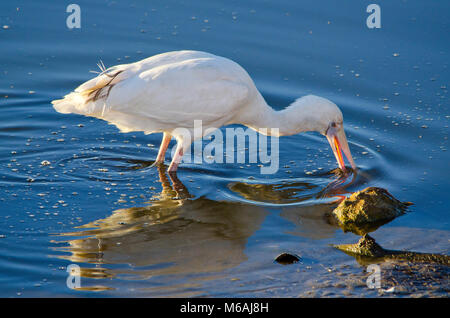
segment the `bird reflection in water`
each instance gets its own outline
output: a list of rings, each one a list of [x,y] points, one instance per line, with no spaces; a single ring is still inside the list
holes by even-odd
[[[317,202],[317,199],[335,197],[337,193],[344,193],[342,184],[347,182],[339,177],[327,185],[322,186],[304,181],[283,182],[278,184],[264,184],[234,183],[229,185],[229,189],[248,200],[261,202],[257,204],[244,202],[216,201],[202,197],[192,198],[188,190],[175,174],[167,174],[161,165],[158,169],[162,190],[159,194],[153,197],[147,206],[117,209],[110,216],[78,227],[79,231],[58,234],[63,237],[78,237],[57,243],[68,245],[56,249],[70,254],[57,256],[81,266],[81,277],[95,278],[147,280],[145,288],[155,291],[169,284],[156,283],[153,288],[150,282],[162,279],[174,280],[170,286],[186,286],[185,277],[191,275],[193,286],[199,286],[200,282],[218,276],[223,271],[237,266],[248,259],[244,251],[249,238],[260,228],[269,211],[262,201],[281,204],[280,216],[295,224],[296,228],[289,233],[311,239],[319,239],[333,236],[336,228],[327,222],[324,216],[335,207],[334,201]],[[112,287],[96,286],[80,288],[86,290],[100,290]],[[329,176],[325,180],[329,183]],[[355,182],[354,177],[350,183]]]
[[[156,276],[165,276],[167,280],[194,274],[202,274],[202,280],[206,279],[205,274],[216,274],[238,265],[248,259],[244,252],[248,238],[259,228],[268,213],[266,209],[252,205],[246,205],[237,202],[213,201],[202,197],[193,199],[186,188],[174,174],[169,175],[170,181],[161,166],[159,172],[162,188],[162,192],[152,200],[148,206],[119,209],[113,212],[109,217],[80,226],[81,231],[59,234],[63,236],[75,236],[84,238],[63,241],[69,245],[58,249],[70,253],[70,255],[58,256],[81,266],[81,277],[104,278],[133,278],[138,280],[149,279]],[[112,264],[128,264],[121,266],[108,266]],[[95,263],[95,267],[87,265]]]

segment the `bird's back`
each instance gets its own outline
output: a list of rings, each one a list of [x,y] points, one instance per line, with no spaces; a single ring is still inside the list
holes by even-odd
[[[188,128],[193,125],[193,120],[202,120],[205,126],[220,126],[230,121],[234,115],[256,92],[253,82],[244,69],[231,60],[208,53],[196,51],[176,51],[156,55],[132,64],[119,65],[109,68],[96,77],[82,84],[63,99],[52,102],[56,110],[63,113],[74,113],[101,118],[115,125],[123,131],[144,131],[148,133],[159,131],[166,131],[180,127]]]

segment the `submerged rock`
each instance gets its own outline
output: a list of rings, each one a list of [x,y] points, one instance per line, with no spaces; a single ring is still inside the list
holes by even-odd
[[[376,260],[382,259],[383,260],[390,260],[405,261],[413,263],[429,263],[450,266],[450,256],[446,255],[405,251],[387,250],[383,249],[373,238],[366,234],[355,244],[332,245],[336,248],[348,254],[353,256],[361,263],[370,263]]]
[[[291,254],[287,253],[281,253],[275,260],[276,262],[282,264],[282,265],[286,265],[296,263],[300,261],[300,258],[296,255]]]
[[[402,202],[393,197],[387,190],[375,187],[370,187],[354,193],[349,197],[345,199],[333,210],[332,214],[342,228],[345,232],[350,231],[362,235],[372,231],[380,226],[405,213],[407,206],[412,204],[408,202]]]

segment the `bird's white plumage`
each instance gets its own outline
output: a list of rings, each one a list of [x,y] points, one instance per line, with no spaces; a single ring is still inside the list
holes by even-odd
[[[112,75],[103,74],[81,85],[72,93],[68,95],[62,100],[53,102],[56,110],[62,112],[71,112],[101,118],[117,126],[122,132],[137,131],[143,131],[149,133],[165,131],[169,132],[178,127],[193,128],[194,120],[202,120],[204,127],[220,127],[227,123],[238,109],[243,106],[256,90],[250,77],[240,66],[231,60],[203,52],[191,51],[167,52],[135,63],[115,66],[107,71],[111,74],[121,71],[111,82]],[[103,97],[89,102],[87,93],[97,89],[103,89]],[[113,85],[108,95],[108,83]]]
[[[101,72],[98,76],[84,83],[62,99],[53,101],[54,108],[60,113],[74,113],[99,118],[117,126],[122,132],[141,131],[147,133],[164,132],[163,142],[156,161],[164,160],[164,154],[171,137],[175,137],[178,142],[177,154],[169,168],[175,171],[182,156],[193,140],[186,140],[177,132],[179,128],[190,130],[192,136],[202,136],[193,133],[195,121],[202,120],[203,134],[210,128],[218,128],[228,124],[236,123],[245,125],[262,132],[259,128],[279,128],[277,136],[294,134],[304,131],[317,131],[325,135],[331,122],[339,126],[332,129],[342,141],[344,150],[350,154],[342,127],[342,113],[336,105],[327,99],[311,95],[299,98],[283,111],[275,111],[268,105],[255,86],[253,81],[245,70],[238,64],[228,59],[204,52],[192,51],[176,51],[156,55],[134,63],[114,66]],[[353,160],[349,159],[354,167]]]

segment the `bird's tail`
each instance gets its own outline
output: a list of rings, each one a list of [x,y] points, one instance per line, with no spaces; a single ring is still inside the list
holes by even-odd
[[[126,65],[119,65],[106,70],[103,64],[99,65],[102,72],[96,77],[82,84],[72,92],[67,95],[65,95],[63,99],[53,100],[52,103],[55,110],[63,114],[72,113],[94,116],[100,115],[104,113],[106,106],[106,100],[113,86],[128,76],[127,72],[124,72]]]
[[[54,100],[50,103],[52,103],[55,110],[60,113],[66,114],[71,113],[83,114],[86,113],[82,111],[85,105],[86,101],[86,100],[81,94],[76,92],[73,92],[63,97],[65,98],[62,99]]]

